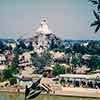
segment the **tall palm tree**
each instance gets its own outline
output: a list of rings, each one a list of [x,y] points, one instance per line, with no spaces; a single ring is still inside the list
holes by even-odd
[[[100,0],[90,0],[88,1],[92,2],[92,4],[97,6],[98,12],[100,9]]]
[[[90,26],[93,27],[91,26],[96,26],[96,28],[94,32],[96,33],[100,28],[100,17],[98,13],[94,10],[93,11],[94,15],[96,19],[93,23],[92,22]]]

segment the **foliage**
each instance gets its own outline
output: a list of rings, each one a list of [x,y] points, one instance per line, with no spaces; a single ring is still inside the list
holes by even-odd
[[[65,70],[64,66],[62,66],[58,64],[56,64],[53,69],[53,75],[56,76],[61,74],[65,74]]]
[[[41,56],[39,56],[39,55],[35,53],[31,55],[32,64],[40,70],[41,69],[42,69],[51,62],[51,56],[48,52],[46,53],[45,53]]]
[[[6,78],[6,80],[11,78],[12,76],[12,70],[8,69],[4,69],[3,73],[4,77],[5,80]]]
[[[81,61],[81,55],[76,55],[78,56],[73,55],[72,58],[71,63],[75,66],[80,65]]]
[[[87,51],[86,47],[80,45],[82,44],[79,43],[75,43],[73,46],[73,50],[76,54],[77,53],[85,54]]]
[[[66,73],[71,73],[72,69],[71,71],[71,68],[67,68],[66,71]]]
[[[4,79],[7,79],[5,80],[12,78],[14,73],[15,74],[18,72],[15,66],[11,65],[7,65],[9,66],[5,69],[4,69],[3,73]]]
[[[19,44],[22,49],[26,49],[26,46],[23,40],[21,40],[20,39]]]
[[[98,57],[94,55],[95,56],[92,56],[89,62],[89,66],[91,69],[92,70],[100,69],[100,58],[98,58]]]
[[[12,62],[13,67],[16,67],[17,69],[19,62],[19,54],[17,53],[15,53],[15,55],[13,59],[13,64]]]
[[[17,83],[17,81],[15,77],[13,77],[9,79],[10,83],[10,85],[13,85]]]
[[[18,73],[18,71],[17,67],[13,64],[12,65],[8,65],[8,69],[12,71],[12,74],[14,74]]]
[[[95,16],[96,20],[92,23],[91,24],[90,26],[93,27],[91,26],[96,26],[95,33],[99,30],[100,26],[100,17],[98,13],[97,15],[97,13],[94,9],[93,12]]]
[[[32,50],[34,49],[32,43],[33,42],[29,42],[29,44],[27,48],[27,49]]]
[[[88,43],[90,44],[87,45],[87,53],[90,54],[94,55],[95,54],[100,55],[99,51],[100,53],[100,42],[96,41],[92,41]]]
[[[4,51],[7,47],[3,42],[3,41],[0,40],[0,53],[3,53]]]
[[[0,82],[4,82],[5,80],[3,76],[0,76]]]
[[[97,11],[97,13],[94,9],[93,11],[94,17],[95,15],[95,21],[89,26],[93,27],[91,26],[96,26],[96,28],[94,32],[96,33],[100,28],[100,11],[99,13],[100,9],[100,0],[88,0],[91,1],[93,5],[96,5]]]
[[[96,5],[98,12],[100,9],[100,0],[88,0],[94,5]]]

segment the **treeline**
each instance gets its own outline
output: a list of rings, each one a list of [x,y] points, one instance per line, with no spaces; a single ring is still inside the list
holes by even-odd
[[[81,41],[77,42],[73,41],[74,42],[70,41],[72,42],[68,41],[66,41],[66,42],[62,44],[63,45],[59,47],[59,45],[57,46],[58,45],[54,46],[56,47],[50,48],[51,50],[63,52],[68,53],[76,53],[87,54],[96,55],[100,55],[100,41],[88,41],[86,45],[83,40],[83,43],[82,41],[80,42]]]

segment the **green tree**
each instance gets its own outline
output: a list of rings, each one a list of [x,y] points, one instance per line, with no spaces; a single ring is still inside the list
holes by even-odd
[[[13,68],[15,66],[17,69],[19,62],[19,54],[17,53],[15,53],[13,60],[13,64],[12,62]]]
[[[15,66],[11,65],[8,65],[6,69],[4,69],[3,74],[4,79],[8,80],[7,79],[9,80],[9,79],[13,77],[13,75],[17,73],[18,72]]]
[[[0,76],[0,82],[4,82],[5,80],[3,76]]]
[[[6,80],[11,78],[12,76],[12,71],[9,69],[4,69],[3,74],[5,80],[6,78]]]
[[[96,33],[99,29],[100,27],[100,16],[94,9],[93,12],[95,17],[95,21],[91,23],[92,24],[89,26],[93,27],[91,26],[96,26],[96,28],[94,32]]]
[[[88,0],[94,5],[96,5],[96,9],[98,10],[99,13],[100,7],[100,0]]]
[[[99,13],[100,9],[100,0],[89,0],[92,4],[96,6],[96,8],[93,8],[96,10],[93,10],[93,13],[95,17],[95,21],[89,26],[93,27],[91,26],[96,26],[96,28],[94,32],[96,33],[100,28],[100,11]]]
[[[100,69],[100,58],[98,58],[98,57],[94,55],[95,56],[92,56],[89,62],[89,66],[91,69],[92,70]]]
[[[10,85],[13,85],[17,83],[17,81],[15,77],[13,77],[9,79],[10,83]]]
[[[58,64],[56,64],[53,69],[53,75],[56,76],[61,74],[65,74],[65,70],[64,66],[62,66]]]
[[[32,54],[31,57],[32,63],[36,68],[37,66],[38,70],[41,70],[47,65],[51,62],[51,57],[50,53],[46,52],[41,56],[40,56],[36,53]]]
[[[72,58],[71,63],[72,64],[75,66],[80,65],[81,61],[81,56],[77,56],[76,58],[75,54]]]

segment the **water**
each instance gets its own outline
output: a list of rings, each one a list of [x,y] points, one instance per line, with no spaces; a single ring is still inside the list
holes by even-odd
[[[55,96],[41,95],[36,98],[31,100],[100,100],[100,97],[99,99],[85,98],[73,97],[69,97]],[[7,93],[3,92],[1,93],[0,91],[0,100],[24,100],[24,95],[22,94],[18,95],[13,93]]]

